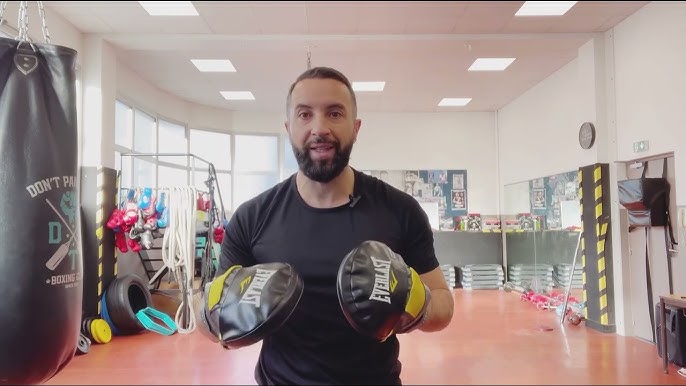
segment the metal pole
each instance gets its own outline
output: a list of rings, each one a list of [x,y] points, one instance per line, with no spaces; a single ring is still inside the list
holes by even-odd
[[[579,252],[580,244],[582,233],[580,229],[579,233],[576,247],[572,265],[571,272],[569,280],[566,291],[565,296],[564,306],[560,318],[560,324],[563,325],[566,314],[569,297],[573,280],[576,263]]]

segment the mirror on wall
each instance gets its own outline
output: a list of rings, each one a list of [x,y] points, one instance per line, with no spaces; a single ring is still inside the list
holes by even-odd
[[[581,225],[581,209],[578,194],[578,173],[577,170],[504,185],[501,221],[504,237],[504,258],[506,269],[507,280],[520,287],[532,289],[539,293],[556,294],[564,294],[571,280],[571,300],[582,301],[582,271],[581,258],[577,255],[575,269],[572,271]]]

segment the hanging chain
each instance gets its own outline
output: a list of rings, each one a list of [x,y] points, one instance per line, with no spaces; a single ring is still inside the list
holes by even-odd
[[[7,1],[4,1],[0,2],[0,27],[5,22],[4,17],[4,13],[7,5]]]
[[[21,1],[18,14],[18,23],[19,33],[17,39],[25,42],[31,40],[28,36],[28,22],[29,24],[28,6],[27,1]]]
[[[47,26],[44,8],[43,3],[43,1],[37,1],[39,12],[39,17],[41,18],[42,28],[43,35],[46,42],[46,43],[50,44],[50,37],[49,32]]]
[[[307,46],[307,68],[308,70],[311,69],[311,55],[310,48],[311,47]]]
[[[18,35],[16,38],[23,41],[31,41],[28,35],[29,16],[28,11],[28,1],[20,1],[18,16]],[[44,39],[49,45],[51,40],[47,25],[43,1],[37,1],[39,16],[41,20],[41,26]],[[5,23],[4,15],[8,1],[0,1],[0,27]]]

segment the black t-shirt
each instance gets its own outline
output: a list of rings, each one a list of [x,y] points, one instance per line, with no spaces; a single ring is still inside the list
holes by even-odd
[[[296,188],[295,175],[243,204],[237,209],[228,225],[222,246],[222,254],[218,275],[236,263],[245,266],[270,262],[286,262],[291,264],[304,281],[304,292],[296,309],[283,327],[263,340],[260,354],[255,373],[259,383],[282,384],[398,384],[400,374],[399,343],[395,335],[381,343],[362,336],[348,325],[339,306],[336,290],[336,279],[339,266],[344,256],[363,240],[383,241],[420,274],[438,267],[433,244],[433,235],[427,215],[413,197],[376,178],[355,170],[354,198],[360,198],[352,205],[348,204],[334,208],[320,209],[311,207],[303,201]]]

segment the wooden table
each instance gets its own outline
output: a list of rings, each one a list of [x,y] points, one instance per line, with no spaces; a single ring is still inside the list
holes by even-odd
[[[679,308],[686,308],[686,295],[676,295],[660,295],[660,313],[661,333],[659,338],[661,343],[661,352],[663,360],[663,370],[667,375],[668,371],[667,336],[666,309],[667,305]]]

